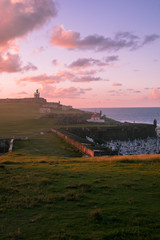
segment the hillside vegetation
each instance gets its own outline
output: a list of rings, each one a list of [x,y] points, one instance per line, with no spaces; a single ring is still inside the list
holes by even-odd
[[[17,104],[10,104],[4,103],[6,104],[0,104],[0,138],[12,137],[31,136],[37,133],[37,132],[46,131],[50,129],[58,124],[58,120],[55,118],[44,118],[45,114],[40,113],[40,109],[41,105],[37,104],[32,104],[24,103],[26,104],[21,103]],[[52,114],[57,114],[61,113],[62,114],[66,114],[65,110],[63,111],[56,109],[52,110]],[[72,110],[68,111],[67,110],[67,114],[73,111]]]
[[[84,121],[87,119],[93,114],[76,109],[74,109],[63,111],[60,109],[52,109],[51,114],[44,114],[40,113],[41,104],[26,103],[12,104],[5,103],[0,105],[0,138],[13,137],[13,136],[17,137],[24,136],[31,136],[38,132],[42,131],[46,131],[54,127],[59,126],[63,126],[76,124],[75,126],[85,126],[90,125]],[[117,122],[106,118],[106,124],[114,124]]]

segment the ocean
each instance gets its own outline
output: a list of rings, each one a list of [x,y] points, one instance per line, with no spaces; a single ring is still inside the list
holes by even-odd
[[[98,114],[101,110],[102,111],[102,115],[106,115],[106,117],[111,118],[118,121],[122,122],[126,122],[145,123],[153,124],[153,120],[156,119],[157,121],[157,125],[159,125],[160,127],[160,107],[152,107],[148,108],[82,108],[82,110],[94,112],[95,110]]]

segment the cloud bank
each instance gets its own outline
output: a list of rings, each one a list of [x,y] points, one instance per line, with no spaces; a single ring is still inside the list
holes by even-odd
[[[28,63],[27,65],[23,67],[22,64],[22,63],[18,54],[12,54],[8,53],[5,56],[1,56],[0,54],[0,73],[6,72],[9,73],[20,72],[32,70],[32,71],[37,70],[37,67],[32,64],[33,63]]]
[[[158,100],[160,100],[160,89],[156,88],[154,90],[153,88],[151,95],[151,99]]]
[[[102,81],[103,79],[99,77],[92,76],[92,72],[91,71],[91,75],[86,75],[78,76],[67,71],[60,71],[56,73],[58,74],[53,75],[39,74],[41,75],[34,76],[30,76],[19,79],[15,82],[18,84],[25,83],[36,83],[44,85],[45,84],[51,85],[57,83],[64,82],[62,81],[78,82],[82,83],[83,82],[89,82],[98,81]],[[88,74],[90,73],[89,71]],[[85,71],[84,73],[86,73]]]
[[[34,30],[42,26],[45,22],[51,18],[56,16],[57,14],[57,8],[55,3],[51,0],[1,0],[0,3],[0,13],[1,11],[0,17],[1,21],[0,22],[0,47],[9,47],[15,39],[21,37]]]
[[[113,83],[113,85],[111,85],[117,87],[118,86],[122,86],[122,84],[120,83]]]
[[[69,68],[74,69],[86,68],[91,67],[95,67],[95,66],[99,67],[103,67],[108,65],[114,62],[114,61],[118,61],[119,57],[117,56],[109,56],[107,57],[106,57],[104,61],[102,61],[97,59],[89,58],[80,58],[73,62],[69,65]]]
[[[87,36],[86,37],[82,39],[80,33],[70,30],[66,31],[63,25],[61,25],[53,28],[53,30],[51,38],[51,44],[62,48],[66,48],[72,50],[77,49],[88,50],[105,51],[103,50],[110,51],[118,51],[118,50],[126,48],[126,49],[133,50],[139,48],[148,43],[150,43],[160,38],[160,36],[155,34],[149,35],[145,37],[142,40],[137,36],[129,32],[120,32],[116,34],[113,38],[107,37],[100,35],[96,34]]]
[[[40,90],[42,95],[47,98],[56,98],[60,99],[65,98],[63,99],[67,98],[76,99],[74,98],[80,97],[84,95],[89,91],[93,90],[90,88],[71,87],[65,88],[58,88],[51,86],[46,85],[42,85],[42,88]]]

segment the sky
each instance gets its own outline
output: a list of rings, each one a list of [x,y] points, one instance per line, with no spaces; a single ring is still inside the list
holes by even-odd
[[[76,108],[135,107],[160,107],[160,0],[59,0],[0,0],[0,98],[25,98],[32,97],[36,89],[40,91],[40,96],[46,98],[48,102],[60,102],[65,105],[71,105]]]

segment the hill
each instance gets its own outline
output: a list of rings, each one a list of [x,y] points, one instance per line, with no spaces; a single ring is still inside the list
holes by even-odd
[[[84,116],[86,113],[79,110],[73,109],[71,109],[67,111],[57,108],[50,110],[52,111],[51,113],[52,117],[45,117],[47,113],[40,113],[41,104],[31,103],[1,103],[0,106],[0,138],[4,138],[8,137],[9,138],[15,136],[15,137],[28,136],[34,135],[36,133],[41,131],[45,131],[50,129],[54,126],[60,125],[60,124],[57,117],[56,116],[60,114],[62,117],[75,114],[80,114]]]

